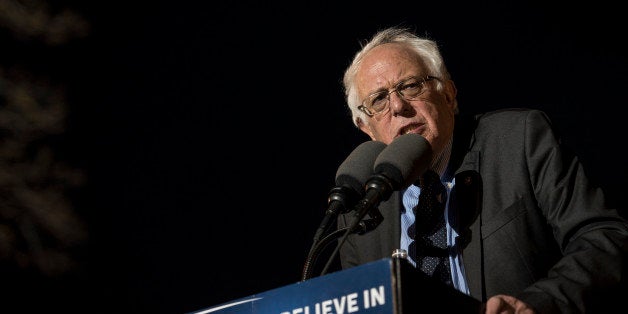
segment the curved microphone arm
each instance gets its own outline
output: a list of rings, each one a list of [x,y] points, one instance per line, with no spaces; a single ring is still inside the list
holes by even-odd
[[[384,220],[380,213],[373,215],[373,218],[360,221],[357,225],[357,227],[347,227],[335,230],[313,245],[309,253],[303,269],[301,282],[311,278],[312,270],[320,253],[324,249],[335,240],[339,239],[341,236],[353,233],[360,234],[364,234],[373,230]],[[330,261],[334,258],[335,254],[330,257]]]

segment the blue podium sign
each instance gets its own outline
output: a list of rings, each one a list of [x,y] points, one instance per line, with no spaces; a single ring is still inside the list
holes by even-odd
[[[355,314],[365,314],[369,313],[392,314],[430,312],[483,313],[483,306],[481,302],[423,274],[404,260],[388,258],[306,280],[193,312],[187,314]]]

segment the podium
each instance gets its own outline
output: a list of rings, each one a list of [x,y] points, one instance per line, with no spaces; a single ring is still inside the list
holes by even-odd
[[[483,313],[483,304],[478,300],[423,274],[404,260],[395,258],[385,258],[383,259],[292,284],[189,313],[190,314],[330,314],[369,313],[396,314],[445,312],[450,313]]]

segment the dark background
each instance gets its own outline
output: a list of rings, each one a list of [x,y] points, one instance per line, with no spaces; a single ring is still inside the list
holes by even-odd
[[[362,42],[384,26],[405,25],[437,41],[458,88],[460,109],[466,114],[506,107],[531,107],[546,110],[570,147],[580,156],[592,180],[607,191],[610,203],[625,212],[627,167],[623,157],[625,96],[628,55],[624,44],[627,24],[619,6],[597,1],[583,5],[566,4],[466,2],[433,4],[427,2],[341,3],[248,3],[229,1],[188,2],[158,1],[144,3],[57,1],[54,8],[70,7],[82,14],[91,24],[90,35],[59,48],[48,48],[4,36],[5,55],[66,83],[70,107],[65,134],[56,142],[58,156],[87,173],[87,183],[71,195],[75,210],[89,226],[89,240],[77,254],[80,266],[68,276],[51,278],[26,268],[4,285],[15,285],[9,306],[18,313],[57,309],[67,312],[110,313],[186,313],[299,281],[302,269],[315,230],[321,220],[338,165],[365,137],[354,127],[345,108],[341,84],[342,74]]]

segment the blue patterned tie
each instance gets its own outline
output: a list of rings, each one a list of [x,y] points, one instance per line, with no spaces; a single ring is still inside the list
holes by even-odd
[[[447,198],[447,191],[445,187],[441,182],[439,177],[433,170],[429,170],[419,179],[419,186],[421,189],[418,205],[413,209],[415,216],[415,223],[409,227],[408,233],[413,239],[408,248],[408,254],[416,263],[418,269],[430,276],[436,278],[449,285],[452,285],[450,270],[446,236],[446,226],[444,218],[444,211]]]

